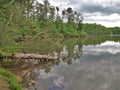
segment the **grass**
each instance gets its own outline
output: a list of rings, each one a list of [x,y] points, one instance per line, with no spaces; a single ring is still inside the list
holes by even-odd
[[[5,70],[5,69],[0,68],[0,76],[4,77],[5,78],[9,81],[9,85],[7,86],[11,89],[9,90],[22,90],[22,86],[19,84],[18,84],[16,76],[10,72]]]

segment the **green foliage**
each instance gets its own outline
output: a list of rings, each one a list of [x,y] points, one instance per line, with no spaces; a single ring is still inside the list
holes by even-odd
[[[4,46],[0,47],[0,56],[5,57],[3,56],[8,56],[15,53],[20,52],[20,51],[22,47],[17,45],[18,46],[13,46],[7,45],[9,46]]]
[[[79,36],[79,32],[77,31],[75,26],[74,23],[64,23],[63,25],[62,23],[62,28],[58,28],[60,29],[60,33],[61,33],[65,36]]]
[[[63,23],[63,18],[62,20],[59,14],[58,15],[59,9],[57,6],[57,15],[55,15],[55,7],[49,5],[49,1],[44,1],[44,5],[40,4],[42,3],[37,3],[33,6],[33,2],[34,4],[35,0],[29,1],[29,0],[25,2],[26,1],[14,0],[1,0],[0,5],[1,12],[0,13],[0,31],[1,33],[0,37],[3,38],[2,43],[3,45],[7,45],[8,42],[15,42],[13,41],[19,42],[24,40],[24,38],[18,38],[21,37],[29,36],[33,37],[36,36],[40,33],[44,32],[44,30],[48,30],[53,33],[53,35],[63,34],[65,36],[78,36],[79,34],[76,29],[77,29],[75,23],[73,22],[68,25],[65,23]],[[70,10],[73,8],[69,7],[68,10],[68,12],[73,14],[73,10],[72,12]],[[37,11],[35,11],[33,7],[35,7],[37,8]],[[48,17],[47,15],[49,12],[50,16]],[[39,36],[40,38],[42,37],[40,36]],[[48,31],[47,33],[49,33]],[[5,4],[2,4],[3,3]]]
[[[86,32],[82,31],[80,33],[81,38],[82,37],[88,37],[89,36]]]
[[[93,24],[83,24],[82,30],[90,35],[111,35],[112,34],[112,30],[101,25]]]
[[[113,34],[120,34],[120,27],[116,27],[112,28],[108,28],[112,30]]]
[[[5,69],[0,68],[0,74],[4,76],[5,77],[7,77],[10,83],[9,84],[9,88],[12,90],[22,90],[22,86],[21,85],[17,83],[17,79],[15,75],[10,72],[5,70]]]

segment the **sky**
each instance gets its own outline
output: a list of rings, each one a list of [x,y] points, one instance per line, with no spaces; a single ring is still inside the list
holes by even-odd
[[[83,17],[84,18],[83,23],[95,23],[103,25],[107,27],[111,27],[120,26],[120,0],[49,0],[50,4],[56,6],[57,6],[61,9],[59,10],[62,10],[68,7],[72,7],[73,9],[74,10],[81,13]],[[37,0],[40,2],[43,0]]]

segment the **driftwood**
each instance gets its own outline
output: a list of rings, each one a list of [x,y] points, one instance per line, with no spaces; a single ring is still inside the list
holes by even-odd
[[[32,54],[20,53],[18,54],[14,54],[11,56],[10,57],[10,58],[17,59],[40,59],[53,60],[57,60],[58,58],[58,56],[54,56],[46,55]]]

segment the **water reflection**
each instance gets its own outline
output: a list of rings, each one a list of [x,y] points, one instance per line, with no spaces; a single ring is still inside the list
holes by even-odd
[[[92,46],[92,45],[83,46],[83,49],[84,53],[88,54],[86,53],[90,54],[88,53],[94,54],[98,54],[102,53],[100,54],[107,52],[111,54],[115,54],[120,53],[120,43],[118,42],[111,41],[107,41],[103,43],[102,43],[99,45]]]
[[[67,58],[68,56],[68,51],[66,46],[64,46],[63,49],[60,54],[60,58]]]
[[[67,46],[64,46],[63,49],[60,54],[60,60],[62,60],[68,63],[69,64],[70,64],[75,60],[79,59],[82,54],[82,50],[79,46],[78,44],[74,46],[72,50],[74,51],[68,50],[67,51]]]
[[[60,60],[57,61],[59,61],[58,64],[56,64],[52,62],[48,62],[48,61],[45,63],[42,63],[43,69],[41,69],[41,65],[39,68],[39,66],[33,69],[34,70],[29,70],[29,71],[25,77],[23,78],[25,78],[24,83],[25,83],[25,87],[29,87],[28,90],[35,90],[33,89],[40,90],[64,90],[65,87],[64,82],[64,77],[61,73],[61,75],[59,74],[55,74],[52,70],[51,72],[52,68],[51,67],[62,65],[64,64],[65,65],[69,65],[76,61],[77,61],[78,58],[79,60],[82,53],[81,50],[83,49],[80,49],[78,45],[76,45],[73,47],[73,51],[71,51],[67,50],[67,46],[63,46],[63,49],[60,54]],[[45,64],[45,66],[43,65]]]
[[[55,74],[52,72],[46,73],[44,69],[39,69],[41,70],[37,69],[34,69],[34,70],[30,72],[26,75],[26,80],[29,82],[27,82],[29,85],[29,90],[35,90],[33,89],[40,90],[63,90],[64,88],[63,81],[64,83],[64,77],[60,75]],[[33,82],[33,80],[37,82],[34,82],[37,84],[33,85],[35,84],[30,84],[32,83],[31,80],[31,78]],[[32,77],[33,75],[33,79]]]
[[[55,45],[49,41],[42,41],[42,43],[37,43],[41,41],[37,40],[34,40],[30,42],[28,42],[29,40],[25,41],[24,46],[26,46],[24,49],[29,53],[45,54],[47,53],[51,55],[56,55],[61,56],[59,60],[52,61],[48,61],[40,60],[40,62],[36,60],[31,59],[31,60],[25,62],[25,60],[20,60],[21,62],[19,65],[14,67],[15,70],[14,70],[17,75],[24,75],[23,82],[26,88],[26,90],[120,90],[120,85],[119,87],[120,81],[120,41],[119,37],[98,37],[94,38],[90,37],[91,38],[83,39],[85,38],[79,39],[66,39],[62,42],[58,43],[55,43]],[[6,66],[2,62],[1,66],[2,65]]]
[[[73,48],[73,51],[70,51],[67,48],[67,46],[64,46],[62,52],[67,51],[68,51],[68,57],[71,61],[71,64],[68,64],[66,60],[67,59],[61,58],[61,59],[58,65],[54,65],[51,67],[49,72],[45,72],[47,71],[44,69],[40,69],[38,68],[34,69],[27,74],[26,77],[26,81],[29,81],[28,84],[31,80],[30,81],[31,78],[36,81],[33,86],[31,84],[27,87],[29,87],[29,90],[35,90],[33,89],[40,90],[120,90],[120,85],[119,87],[120,81],[120,59],[119,61],[120,55],[120,43],[118,42],[110,41],[106,41],[98,45],[83,45],[83,46],[82,50],[77,43]],[[71,54],[70,58],[69,54]],[[29,76],[29,79],[27,79],[28,78]]]
[[[73,56],[74,60],[79,59],[80,59],[80,58],[82,54],[82,50],[83,49],[79,48],[79,45],[75,45],[73,51]]]

